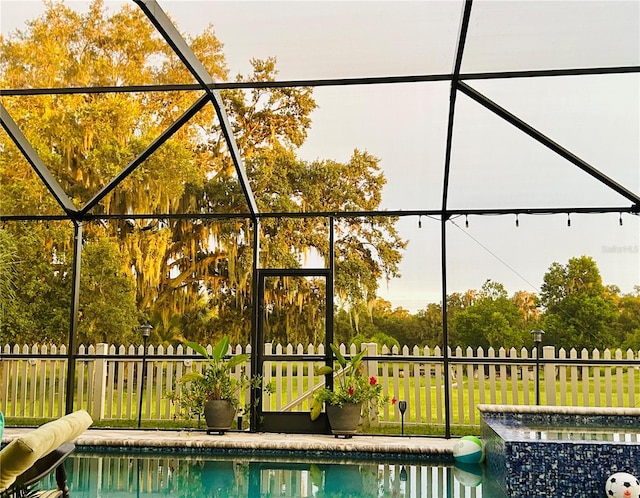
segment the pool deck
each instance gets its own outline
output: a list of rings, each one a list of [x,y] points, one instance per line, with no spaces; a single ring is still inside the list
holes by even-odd
[[[351,438],[337,438],[331,435],[286,434],[272,433],[227,432],[222,435],[215,434],[209,435],[202,431],[130,430],[104,429],[89,429],[76,439],[75,443],[80,452],[84,449],[95,451],[97,447],[103,447],[107,450],[131,451],[177,449],[205,452],[209,449],[230,452],[281,452],[290,455],[316,453],[373,455],[386,454],[410,458],[441,459],[452,459],[452,451],[457,438],[448,439],[433,437],[374,436],[356,435]],[[5,427],[2,441],[5,443],[33,429]]]

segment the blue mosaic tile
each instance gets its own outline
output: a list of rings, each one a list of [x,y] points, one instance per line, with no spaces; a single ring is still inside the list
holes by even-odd
[[[607,477],[616,472],[624,471],[640,477],[640,441],[570,440],[549,440],[560,429],[582,427],[586,430],[591,427],[603,428],[610,427],[612,431],[638,431],[640,419],[634,416],[528,413],[482,413],[481,433],[485,443],[487,472],[509,496],[603,497],[604,484]],[[535,432],[540,427],[549,429]],[[539,434],[540,438],[531,437]],[[542,438],[543,432],[547,439]]]

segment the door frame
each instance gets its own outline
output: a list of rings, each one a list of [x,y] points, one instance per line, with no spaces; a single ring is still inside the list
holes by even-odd
[[[324,362],[328,365],[333,365],[333,358],[330,345],[333,341],[334,320],[333,303],[333,297],[334,276],[332,268],[321,268],[311,269],[303,268],[281,269],[261,269],[257,268],[255,278],[256,285],[255,324],[252,336],[252,342],[255,346],[251,356],[251,367],[253,373],[262,374],[264,362],[281,359],[272,355],[267,358],[264,353],[264,319],[265,279],[271,277],[322,277],[326,278],[325,305],[325,338],[324,343],[325,349]],[[252,414],[251,419],[251,431],[290,433],[330,434],[330,430],[324,412],[316,421],[311,420],[309,413],[305,412],[264,412],[262,404],[262,390],[258,388],[251,391]],[[326,379],[327,387],[332,388],[333,378],[330,374]]]

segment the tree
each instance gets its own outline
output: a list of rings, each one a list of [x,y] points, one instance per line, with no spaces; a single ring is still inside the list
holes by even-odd
[[[253,227],[248,218],[211,222],[196,218],[200,214],[249,212],[212,106],[207,105],[92,209],[92,214],[122,215],[120,219],[84,224],[84,237],[88,243],[98,243],[104,238],[118,242],[122,271],[132,281],[139,311],[156,321],[154,335],[210,341],[224,334],[246,341],[250,321]],[[191,83],[193,78],[139,10],[126,4],[118,12],[108,13],[101,0],[94,0],[85,14],[77,14],[62,3],[47,2],[44,14],[0,41],[0,77],[4,88],[29,87],[35,81],[46,87],[141,85],[159,83]],[[377,157],[357,149],[346,164],[324,159],[308,163],[297,159],[296,149],[304,142],[315,105],[310,87],[221,91],[221,93],[260,211],[369,210],[379,208],[384,180]],[[171,91],[156,93],[100,93],[18,97],[6,100],[7,109],[77,207],[83,206],[187,109],[200,94],[196,92]],[[404,243],[396,233],[394,218],[339,220],[336,229],[336,293],[347,304],[374,301],[379,278],[395,278]],[[5,214],[62,212],[6,135],[0,134],[0,206]],[[298,255],[315,251],[325,258],[329,255],[325,220],[263,220],[261,233],[266,264],[299,267]],[[228,79],[222,47],[211,28],[186,40],[214,79]],[[244,79],[259,82],[275,80],[276,58],[252,61],[253,73]],[[306,300],[302,308],[312,314],[318,303],[312,284],[300,294]],[[125,214],[155,213],[159,219],[143,222]],[[161,217],[177,213],[193,213],[194,220]],[[54,250],[39,256],[53,265]],[[70,245],[72,235],[68,231],[66,245]]]
[[[16,276],[15,277],[16,254],[16,247],[11,237],[8,232],[4,230],[0,230],[0,339],[6,335],[4,329],[8,316],[15,314]]]
[[[390,348],[394,345],[403,346],[405,345],[412,346],[417,344],[420,336],[420,324],[418,319],[407,310],[401,307],[392,308],[391,302],[381,299],[376,299],[372,308],[371,317],[372,322],[378,330],[372,337],[376,343],[386,345]]]
[[[635,286],[633,293],[627,294],[619,298],[618,305],[619,314],[615,326],[616,332],[616,336],[620,338],[622,343],[622,347],[626,349],[629,348],[636,351],[640,350],[640,286]]]
[[[616,347],[612,343],[613,331],[612,327],[616,320],[616,307],[612,293],[603,285],[601,276],[595,261],[590,256],[572,257],[566,265],[554,262],[544,276],[540,296],[540,303],[544,310],[543,327],[546,333],[545,342],[567,349],[574,348],[581,349],[606,348]]]
[[[426,308],[418,311],[416,318],[418,322],[419,328],[414,339],[417,344],[423,346],[433,346],[442,343],[442,305],[439,303],[429,303]],[[448,309],[448,316],[453,311]]]
[[[489,348],[490,347],[521,347],[524,342],[519,325],[520,315],[516,306],[508,296],[502,284],[488,280],[483,285],[477,299],[469,306],[462,310],[457,312],[453,320],[453,324],[455,331],[455,342],[451,341],[452,345]]]
[[[64,342],[68,336],[70,312],[70,299],[71,283],[68,256],[70,248],[67,244],[69,230],[60,223],[42,224],[44,223],[9,223],[2,231],[3,247],[0,251],[3,255],[3,260],[9,264],[4,273],[10,280],[3,283],[8,292],[3,291],[0,295],[0,308],[3,312],[0,339],[2,343],[22,343],[59,344]]]
[[[137,326],[140,322],[132,282],[122,270],[122,259],[117,242],[104,238],[91,243],[85,244],[83,248],[83,268],[81,273],[80,312],[78,330],[79,342],[87,344],[97,341],[115,344],[129,344],[139,342]]]

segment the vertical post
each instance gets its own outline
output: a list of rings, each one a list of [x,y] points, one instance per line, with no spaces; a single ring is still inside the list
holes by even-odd
[[[139,398],[138,417],[138,429],[141,425],[142,410],[144,394],[144,388],[146,373],[147,340],[149,339],[150,331],[154,328],[149,324],[144,324],[140,326],[140,330],[143,338],[143,352],[142,365],[141,378]]]
[[[82,222],[78,220],[73,220],[74,226],[74,249],[72,277],[72,288],[70,318],[70,326],[68,342],[65,410],[67,414],[73,412],[74,407],[75,387],[75,375],[76,341],[78,318],[80,286],[81,260],[82,246]]]
[[[332,215],[329,219],[329,277],[326,286],[326,308],[325,312],[326,316],[325,347],[325,364],[329,366],[333,367],[333,353],[330,347],[334,339],[334,291],[335,269],[335,219]],[[327,375],[325,378],[325,386],[329,389],[333,389],[334,383],[333,375]]]
[[[263,332],[260,330],[263,310],[264,291],[260,274],[260,222],[259,218],[253,218],[253,263],[252,296],[253,309],[251,326],[252,326],[251,340],[252,352],[250,359],[251,375],[263,375],[262,369],[263,347]],[[258,431],[262,414],[262,390],[258,387],[252,387],[250,391],[250,402],[249,429],[252,433]]]
[[[556,406],[556,365],[552,362],[546,362],[544,366],[544,373],[546,393],[546,405],[551,406]],[[555,359],[555,346],[543,346],[543,358],[546,360]]]
[[[95,363],[94,377],[95,375],[93,398],[93,407],[91,415],[94,420],[102,420],[104,415],[105,396],[106,390],[107,366],[107,360],[106,358],[108,345],[105,343],[98,343],[96,346],[96,353],[97,357]]]
[[[544,331],[539,329],[531,330],[536,351],[536,357],[535,370],[536,368],[535,379],[536,405],[540,405],[540,347]]]
[[[378,381],[378,359],[368,359],[377,356],[378,352],[378,345],[375,343],[362,343],[361,348],[367,350],[365,357],[366,358],[365,369],[367,378],[375,377]],[[378,407],[378,400],[376,399],[366,402],[368,405],[368,412],[367,423],[368,423],[374,426],[379,426]]]
[[[377,356],[378,352],[378,347],[377,343],[362,343],[362,349],[366,349],[366,355],[367,359],[365,364],[366,366],[367,378],[374,377],[378,378],[378,363],[377,359],[369,359],[369,358]]]
[[[536,343],[536,374],[535,378],[536,394],[536,405],[540,405],[540,350],[539,352],[540,343]]]
[[[442,317],[443,335],[442,339],[443,345],[443,356],[444,384],[445,388],[444,393],[445,423],[445,438],[449,439],[451,436],[451,417],[450,386],[449,357],[447,312],[447,262],[446,223],[449,218],[447,213],[443,212],[441,220],[441,261],[442,283]],[[425,394],[430,397],[430,392]]]

